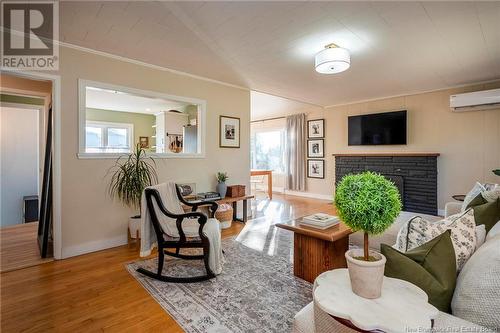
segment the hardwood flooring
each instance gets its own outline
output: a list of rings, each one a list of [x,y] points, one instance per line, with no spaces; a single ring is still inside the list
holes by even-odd
[[[53,261],[53,258],[41,258],[37,241],[37,236],[38,222],[28,223],[4,227],[0,229],[0,272],[6,272],[19,269],[37,265]]]
[[[1,332],[44,332],[48,331],[65,332],[162,332],[175,333],[183,331],[174,320],[125,269],[125,264],[139,259],[138,251],[134,244],[106,250],[0,274],[1,293],[0,298]],[[273,200],[257,200],[251,205],[255,218],[244,225],[235,221],[231,228],[223,231],[223,237],[237,235],[244,240],[245,244],[257,248],[267,241],[274,228],[273,224],[288,219],[320,211],[325,212],[333,212],[333,207],[326,201],[291,196],[275,195]]]

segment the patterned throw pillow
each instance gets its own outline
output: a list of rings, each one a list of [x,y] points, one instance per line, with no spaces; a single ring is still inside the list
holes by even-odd
[[[488,190],[481,192],[481,196],[488,202],[493,202],[500,198],[500,187],[499,185],[495,185],[491,190]]]
[[[486,190],[486,189],[481,183],[477,182],[476,182],[473,188],[467,194],[462,204],[461,212],[465,212],[466,211],[469,204],[477,195]]]
[[[402,252],[406,252],[426,243],[445,232],[447,230],[451,230],[451,237],[455,251],[457,271],[460,271],[463,266],[470,257],[475,251],[477,239],[476,239],[474,215],[473,208],[466,211],[467,212],[452,215],[442,220],[435,222],[430,222],[418,216],[411,219],[403,225],[398,234],[395,248]]]

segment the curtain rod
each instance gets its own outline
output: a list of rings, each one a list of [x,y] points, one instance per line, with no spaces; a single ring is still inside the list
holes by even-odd
[[[263,119],[250,121],[252,122],[250,123],[261,122],[275,120],[279,119],[283,119],[287,118],[284,116],[280,116],[282,117],[278,117]]]

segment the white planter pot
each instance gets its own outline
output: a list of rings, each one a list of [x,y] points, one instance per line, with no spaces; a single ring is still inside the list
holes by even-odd
[[[232,220],[227,220],[229,221],[220,221],[220,227],[221,229],[225,229],[230,228],[232,224]]]
[[[354,257],[363,257],[363,249],[352,249],[345,253],[351,283],[352,291],[359,296],[370,299],[380,298],[381,293],[384,271],[386,260],[385,256],[373,250],[369,250],[369,255],[380,260],[374,261],[367,261],[356,259]]]
[[[136,239],[139,236],[140,239],[140,223],[141,219],[140,216],[129,217],[129,222],[128,226],[129,228],[130,236],[132,239]]]

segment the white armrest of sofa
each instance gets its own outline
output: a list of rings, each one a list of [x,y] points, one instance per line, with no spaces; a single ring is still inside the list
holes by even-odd
[[[447,202],[445,206],[445,217],[447,217],[461,212],[462,204],[463,203],[457,202]]]

